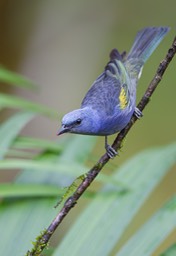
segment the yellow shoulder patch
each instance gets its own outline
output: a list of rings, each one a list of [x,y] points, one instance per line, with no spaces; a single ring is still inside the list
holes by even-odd
[[[126,93],[124,88],[122,86],[121,91],[119,97],[120,104],[120,108],[122,109],[126,108],[126,107],[128,103]]]

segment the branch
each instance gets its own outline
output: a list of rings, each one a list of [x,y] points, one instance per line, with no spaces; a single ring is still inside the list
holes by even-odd
[[[84,192],[89,186],[100,172],[104,166],[109,160],[108,154],[104,154],[94,166],[88,172],[83,180],[74,193],[67,199],[62,208],[58,214],[47,229],[38,237],[33,249],[27,252],[27,256],[35,256],[40,254],[47,245],[51,237],[56,229],[67,215],[72,208],[74,207],[78,200]],[[162,78],[167,68],[170,63],[176,52],[176,37],[175,37],[171,47],[168,51],[166,56],[162,62],[160,63],[155,75],[153,79],[149,85],[145,93],[137,106],[139,110],[143,110],[149,102],[150,99]],[[116,151],[121,148],[124,139],[136,121],[138,119],[133,115],[129,123],[117,136],[112,146]]]

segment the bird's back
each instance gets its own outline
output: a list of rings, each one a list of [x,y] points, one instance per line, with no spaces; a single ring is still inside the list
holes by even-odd
[[[110,60],[106,66],[104,71],[95,81],[92,86],[87,93],[82,102],[81,108],[89,106],[95,109],[101,113],[103,113],[109,116],[113,115],[117,108],[117,107],[121,108],[125,108],[128,102],[128,86],[130,81],[124,65],[122,57],[116,49],[113,49],[110,54]],[[123,90],[123,96],[122,93],[122,88]]]

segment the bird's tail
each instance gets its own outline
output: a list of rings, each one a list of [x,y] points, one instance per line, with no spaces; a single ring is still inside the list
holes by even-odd
[[[134,41],[134,43],[127,57],[127,59],[129,59],[133,58],[138,59],[144,62],[145,63],[150,56],[157,47],[169,30],[169,28],[167,27],[148,27],[138,32],[138,33]]]
[[[171,28],[165,27],[148,27],[138,32],[133,45],[129,53],[126,57],[124,63],[128,72],[129,72],[130,76],[136,80],[138,80],[139,79],[141,74],[142,68],[144,64],[159,44],[162,40],[169,30]]]

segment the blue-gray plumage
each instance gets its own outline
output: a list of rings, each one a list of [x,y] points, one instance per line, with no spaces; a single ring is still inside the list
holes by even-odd
[[[136,107],[136,86],[141,74],[142,70],[144,64],[170,29],[167,27],[148,27],[138,32],[133,45],[128,55],[124,51],[121,55],[117,49],[113,49],[110,54],[110,59],[103,72],[95,81],[82,101],[81,108],[73,111],[65,115],[62,120],[62,126],[58,133],[58,135],[69,132],[72,133],[90,135],[98,135],[105,136],[105,147],[109,157],[113,158],[117,153],[107,142],[107,136],[121,131],[128,123],[134,113],[139,118],[142,114]]]

